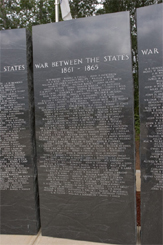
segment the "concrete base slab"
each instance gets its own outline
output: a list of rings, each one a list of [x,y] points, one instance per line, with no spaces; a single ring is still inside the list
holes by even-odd
[[[79,241],[66,239],[55,238],[43,236],[41,235],[41,231],[40,231],[37,236],[32,236],[14,235],[0,235],[0,245],[102,245],[102,243],[96,243],[83,241]],[[140,240],[140,227],[137,228],[138,234],[138,238],[137,245],[141,245]],[[105,244],[108,245],[114,245],[112,244]]]
[[[36,235],[30,236],[32,235],[27,236],[23,235],[0,235],[0,245],[34,245],[39,235],[38,233],[38,235],[34,236]],[[46,245],[48,245],[47,243]]]

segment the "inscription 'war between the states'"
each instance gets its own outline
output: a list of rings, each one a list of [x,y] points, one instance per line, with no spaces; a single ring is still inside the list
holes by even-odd
[[[74,71],[74,66],[85,64],[84,71],[94,71],[99,69],[100,57],[86,57],[85,59],[81,58],[79,59],[65,60],[55,61],[51,63],[51,65],[50,66],[48,62],[40,63],[35,64],[35,68],[38,69],[43,69],[47,68],[52,67],[52,68],[61,67],[61,73],[69,73]],[[130,56],[126,54],[119,54],[117,55],[109,55],[105,56],[102,58],[102,62],[108,62],[115,61],[113,62],[120,61],[126,61],[130,59]],[[76,69],[79,69],[80,71],[80,67]]]

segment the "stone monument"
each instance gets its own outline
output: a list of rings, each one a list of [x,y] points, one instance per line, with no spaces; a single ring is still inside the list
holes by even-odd
[[[0,31],[0,77],[0,97],[1,101],[0,124],[0,133],[1,137],[0,152],[0,166],[1,170],[0,195],[0,234],[36,234],[39,228],[38,200],[37,183],[37,173],[35,160],[34,119],[34,104],[32,78],[32,51],[31,38],[25,29],[17,29],[15,30],[6,30]]]
[[[130,41],[130,18],[128,12],[119,13],[43,25],[33,27],[34,69],[34,81],[36,116],[36,130],[40,199],[42,234],[47,236],[116,244],[136,244],[135,189],[134,119],[133,115],[134,111],[131,46]]]
[[[143,245],[152,244],[159,245],[163,244],[163,120],[162,122],[163,116],[163,4],[158,4],[147,7],[144,7],[137,10],[138,47],[139,63],[139,78],[140,100],[140,114],[141,132],[140,137],[141,145],[140,143],[141,167],[141,239]]]

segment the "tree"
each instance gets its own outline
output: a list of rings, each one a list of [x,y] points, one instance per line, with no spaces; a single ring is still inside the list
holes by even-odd
[[[5,6],[4,0],[2,1],[0,1],[0,29],[8,29],[11,25],[10,21],[7,15],[6,4]]]
[[[71,13],[73,18],[79,18],[86,17],[94,15],[96,11],[96,7],[98,3],[98,1],[96,0],[72,0],[68,1],[70,2]]]
[[[0,16],[0,20],[1,28],[7,29],[10,28],[21,28],[26,27],[31,30],[32,25],[44,24],[47,23],[54,22],[55,20],[55,11],[54,0],[11,0],[13,1],[9,0],[4,3],[0,5],[1,9]]]

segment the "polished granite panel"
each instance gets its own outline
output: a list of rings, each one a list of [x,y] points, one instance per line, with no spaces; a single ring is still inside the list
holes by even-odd
[[[129,17],[128,11],[123,13],[112,14],[38,26],[33,26],[34,76],[34,82],[36,113],[36,131],[40,200],[42,235],[47,236],[116,244],[136,244],[135,193],[134,139],[133,120],[134,107],[133,102],[133,89]]]
[[[20,234],[24,235],[29,234],[36,234],[39,228],[38,202],[37,181],[37,175],[35,159],[34,123],[34,103],[33,96],[32,73],[32,44],[30,34],[24,29],[18,29],[14,30],[8,30],[0,31],[0,85],[1,109],[1,122],[0,133],[1,137],[0,154],[1,177],[0,194],[0,234]]]
[[[140,111],[141,133],[140,139],[141,143],[140,148],[141,156],[141,233],[142,245],[152,244],[159,245],[163,244],[163,125],[162,121],[163,109],[163,4],[160,4],[137,9],[138,48],[139,60],[139,79],[140,101]]]

